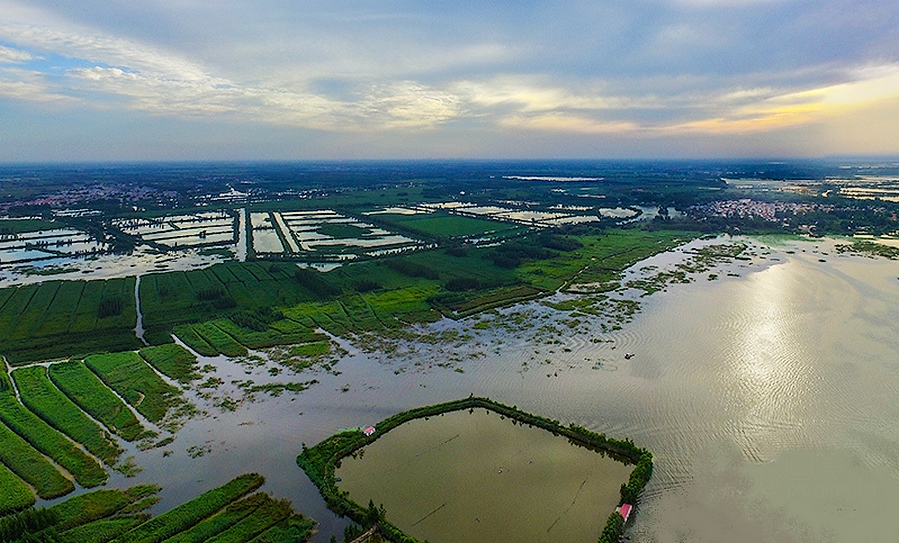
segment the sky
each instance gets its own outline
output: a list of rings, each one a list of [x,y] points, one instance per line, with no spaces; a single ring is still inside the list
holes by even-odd
[[[839,154],[899,154],[899,7],[894,0],[504,0],[493,1],[293,0],[0,0],[0,162],[160,160],[255,160],[417,158],[681,158],[812,157]]]

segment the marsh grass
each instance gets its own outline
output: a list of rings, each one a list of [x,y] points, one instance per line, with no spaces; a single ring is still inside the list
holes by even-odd
[[[102,423],[111,431],[127,441],[135,441],[149,434],[128,407],[89,369],[80,361],[73,360],[50,365],[48,371],[50,379],[63,393],[83,410]]]
[[[81,445],[108,465],[115,464],[123,451],[111,436],[93,421],[74,403],[64,394],[56,388],[47,376],[47,369],[42,366],[33,366],[15,370],[12,374],[20,393],[21,399],[25,406],[49,424]]]
[[[136,352],[128,352],[92,355],[85,358],[84,363],[108,386],[115,391],[139,412],[151,422],[160,423],[170,411],[177,409],[185,403],[179,390],[168,384],[153,371]]]

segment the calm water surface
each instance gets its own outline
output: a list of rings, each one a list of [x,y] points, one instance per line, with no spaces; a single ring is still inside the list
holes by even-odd
[[[411,421],[391,431],[359,452],[357,456],[344,459],[336,475],[343,480],[338,484],[358,503],[384,505],[392,522],[414,537],[434,543],[464,541],[472,543],[596,542],[606,519],[618,504],[620,484],[626,483],[633,467],[574,444],[567,439],[538,428],[519,425],[483,408],[472,412],[462,411]]]
[[[114,474],[111,484],[160,483],[164,488],[158,512],[243,472],[255,470],[267,476],[266,490],[292,499],[297,508],[321,521],[317,542],[342,532],[343,521],[332,515],[294,461],[302,443],[313,444],[342,428],[369,425],[401,410],[473,394],[487,396],[525,410],[615,436],[629,437],[654,451],[657,465],[636,523],[627,534],[635,542],[801,541],[850,542],[899,542],[899,382],[899,262],[835,255],[831,241],[796,242],[765,249],[756,241],[753,260],[721,266],[714,282],[701,273],[692,284],[673,286],[642,301],[643,311],[619,332],[602,334],[598,323],[586,322],[580,330],[540,335],[535,327],[568,317],[535,302],[503,312],[525,312],[525,327],[474,330],[472,321],[436,323],[430,330],[457,329],[474,337],[461,343],[422,342],[403,346],[403,355],[366,354],[343,342],[349,353],[336,367],[340,374],[316,373],[319,383],[301,394],[259,399],[228,413],[197,399],[210,415],[190,422],[166,450],[133,451],[144,471],[132,480]],[[271,380],[264,368],[249,369],[221,358],[202,361],[217,364],[224,394],[233,379]],[[652,258],[649,264],[665,267],[681,257],[681,251]],[[278,380],[309,380],[311,374],[290,378],[286,371]],[[192,458],[187,448],[200,446],[206,453]],[[593,530],[597,518],[591,514],[582,518]]]

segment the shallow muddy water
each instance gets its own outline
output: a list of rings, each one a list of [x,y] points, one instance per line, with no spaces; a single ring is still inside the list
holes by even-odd
[[[131,452],[145,471],[130,480],[114,473],[110,484],[120,487],[147,481],[163,485],[159,512],[248,470],[266,475],[266,491],[292,499],[296,508],[320,521],[319,543],[342,531],[343,520],[334,518],[294,460],[303,443],[313,444],[342,428],[364,426],[408,408],[477,394],[565,423],[572,422],[615,437],[627,437],[655,452],[655,474],[647,489],[636,522],[626,533],[632,542],[806,541],[845,542],[896,542],[899,532],[899,423],[899,262],[835,254],[830,240],[780,242],[770,248],[754,241],[750,261],[736,261],[693,276],[695,280],[640,299],[644,309],[619,331],[603,333],[598,319],[581,316],[578,326],[561,325],[572,316],[534,302],[461,322],[442,321],[424,330],[421,342],[400,342],[393,354],[365,353],[348,341],[340,341],[347,351],[331,373],[323,370],[271,377],[264,365],[253,369],[221,358],[200,361],[218,366],[214,374],[224,382],[215,395],[239,395],[231,380],[320,381],[305,392],[272,398],[261,394],[229,411],[190,394],[208,414],[189,422],[165,449]],[[652,258],[633,269],[669,266],[687,253],[683,249]],[[598,525],[595,514],[582,518],[592,529]]]
[[[349,492],[351,499],[361,504],[374,503],[385,507],[392,522],[414,537],[434,543],[464,541],[471,543],[595,542],[607,518],[619,501],[619,485],[626,483],[633,467],[572,443],[567,439],[538,428],[519,425],[483,408],[472,412],[460,411],[405,423],[343,461],[336,475],[342,479],[338,487]]]

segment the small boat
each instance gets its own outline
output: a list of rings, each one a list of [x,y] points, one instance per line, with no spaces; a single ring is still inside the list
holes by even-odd
[[[625,354],[625,359],[629,360],[635,356],[635,353],[631,352],[629,352]]]

